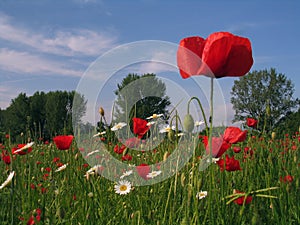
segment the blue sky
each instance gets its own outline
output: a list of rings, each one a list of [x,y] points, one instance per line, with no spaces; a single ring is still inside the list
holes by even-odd
[[[159,40],[177,44],[184,37],[196,35],[206,37],[210,34],[217,31],[228,31],[238,35],[248,37],[252,43],[254,62],[252,70],[268,69],[272,67],[276,68],[278,72],[283,73],[295,84],[295,97],[300,98],[300,81],[299,50],[300,30],[299,1],[203,1],[181,1],[137,0],[133,1],[81,0],[54,1],[48,0],[24,0],[12,1],[2,0],[0,4],[0,108],[4,109],[9,105],[11,100],[21,92],[31,95],[37,91],[75,90],[82,76],[91,63],[104,53],[118,46],[137,41],[150,40]],[[234,113],[230,109],[230,92],[234,78],[223,78],[218,80],[223,90],[229,114]]]

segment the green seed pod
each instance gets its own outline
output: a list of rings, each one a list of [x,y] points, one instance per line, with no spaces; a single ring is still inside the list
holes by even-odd
[[[188,132],[192,132],[194,128],[194,121],[193,117],[189,114],[187,114],[184,118],[184,123],[183,123],[185,131]]]
[[[267,104],[266,109],[266,114],[269,118],[271,115],[271,111],[270,106],[271,105]]]

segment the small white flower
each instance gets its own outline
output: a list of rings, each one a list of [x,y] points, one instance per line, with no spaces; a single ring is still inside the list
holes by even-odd
[[[163,116],[163,114],[153,114],[153,115],[146,118],[147,119],[155,119],[159,118]]]
[[[131,175],[133,172],[133,170],[131,170],[124,172],[123,175],[120,176],[120,179],[122,179],[127,176]]]
[[[170,127],[169,125],[165,126],[158,132],[162,133],[166,133],[172,131],[170,130],[175,130],[175,126]]]
[[[13,171],[11,172],[10,173],[7,179],[1,184],[0,189],[0,190],[7,186],[9,184],[10,184],[15,174],[15,172]]]
[[[14,153],[18,153],[31,147],[33,147],[31,146],[35,143],[33,142],[29,142],[31,143],[28,143],[24,146],[22,148],[18,149],[15,151],[14,152]]]
[[[148,173],[146,177],[149,178],[153,178],[161,174],[163,172],[161,171],[153,171],[149,173],[149,175]]]
[[[114,125],[111,129],[112,131],[116,131],[121,129],[127,125],[126,123],[122,122],[119,123]]]
[[[200,199],[198,200],[205,198],[207,195],[208,194],[207,191],[201,191],[196,194],[196,198]]]
[[[220,158],[212,158],[212,163],[214,163],[218,162]],[[210,163],[210,158],[208,158],[207,161],[207,163]]]
[[[177,136],[180,137],[185,135],[185,134],[181,132],[182,133],[178,133]]]
[[[206,122],[202,121],[196,121],[195,124],[196,128],[197,127],[202,125]]]
[[[89,156],[98,152],[99,152],[99,150],[95,150],[91,152],[86,155],[86,157],[90,157]]]
[[[125,180],[122,180],[118,182],[119,183],[114,186],[115,193],[122,195],[125,195],[129,193],[131,189],[131,184],[130,182]]]
[[[65,169],[66,169],[66,168],[68,164],[68,163],[65,164],[56,169],[55,172],[59,172]]]
[[[145,125],[150,126],[156,123],[155,121],[151,121],[149,122]]]
[[[95,165],[95,166],[91,168],[87,171],[85,176],[92,175],[96,173],[100,173],[100,170],[102,166],[100,165]]]
[[[104,132],[100,132],[92,136],[95,137],[100,136],[106,134],[106,131],[102,131]]]

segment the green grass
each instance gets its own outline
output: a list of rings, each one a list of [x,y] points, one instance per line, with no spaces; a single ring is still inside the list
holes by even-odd
[[[101,176],[90,176],[88,180],[84,176],[90,166],[86,167],[86,162],[80,152],[75,145],[67,151],[58,150],[55,145],[35,144],[31,153],[23,156],[18,155],[13,156],[12,163],[8,166],[0,160],[0,183],[4,182],[11,170],[16,172],[13,182],[0,191],[0,201],[1,205],[0,216],[1,224],[26,224],[31,215],[36,216],[36,208],[42,209],[41,221],[35,224],[128,224],[158,224],[163,225],[172,224],[300,224],[299,152],[300,146],[299,135],[291,137],[283,137],[277,140],[249,137],[247,141],[238,144],[242,149],[241,153],[234,153],[232,147],[224,154],[233,155],[239,160],[242,170],[231,172],[225,171],[221,172],[217,164],[213,164],[203,171],[199,171],[199,158],[203,153],[203,145],[197,147],[194,155],[186,165],[174,175],[168,179],[156,184],[145,186],[135,186],[128,195],[119,195],[115,193],[114,188],[115,183]],[[166,151],[171,152],[171,143],[167,142],[157,148],[157,153],[149,152],[142,153],[130,151],[134,159],[128,163],[147,163],[162,161]],[[227,196],[233,194],[234,189],[248,193],[269,187],[278,187],[278,189],[268,190],[258,194],[275,196],[276,198],[262,197],[252,194],[253,199],[251,203],[243,206],[232,203],[226,204],[230,198],[223,199]],[[59,162],[68,164],[66,169],[56,173],[57,166],[53,161],[54,157],[59,157]],[[196,198],[196,193],[202,190],[208,192],[207,197],[200,200]],[[254,155],[244,158],[243,147],[250,147]],[[279,179],[288,175],[293,176],[293,182],[284,182]],[[11,145],[4,143],[5,149],[10,151]],[[117,158],[122,157],[113,153],[112,146],[111,154]],[[51,168],[50,172],[46,171],[47,166]],[[46,191],[42,192],[43,187]]]

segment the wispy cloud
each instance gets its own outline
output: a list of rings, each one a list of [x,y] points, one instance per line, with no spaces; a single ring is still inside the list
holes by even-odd
[[[0,69],[2,70],[19,73],[25,73],[33,74],[31,73],[53,74],[77,76],[82,76],[83,71],[74,70],[74,69],[67,68],[65,64],[60,62],[48,60],[38,56],[25,52],[21,52],[4,48],[0,49]]]
[[[116,45],[117,37],[114,32],[104,31],[99,32],[97,31],[85,29],[71,29],[66,31],[57,30],[52,36],[41,33],[38,33],[28,28],[25,28],[12,23],[12,19],[6,15],[0,12],[0,39],[8,41],[13,43],[17,43],[34,49],[44,53],[68,56],[72,56],[76,55],[83,56],[97,56]]]

